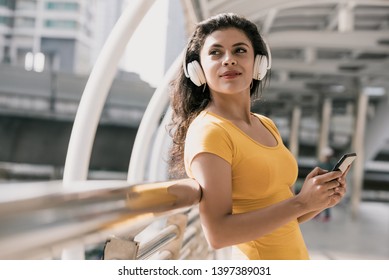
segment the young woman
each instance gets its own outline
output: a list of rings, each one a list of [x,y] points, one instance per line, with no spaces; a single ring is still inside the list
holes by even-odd
[[[252,99],[256,98],[270,64],[270,54],[255,25],[246,19],[234,14],[220,14],[198,24],[187,46],[182,71],[173,83],[172,100],[173,115],[172,122],[173,145],[171,153],[172,171],[181,171],[198,182],[203,192],[199,207],[203,229],[210,245],[215,248],[237,245],[249,259],[310,259],[298,223],[309,220],[324,209],[336,205],[344,195],[346,187],[345,174],[338,172],[328,172],[317,167],[308,175],[298,196],[293,194],[292,187],[297,177],[298,167],[296,161],[284,145],[275,125],[268,117],[250,112]]]

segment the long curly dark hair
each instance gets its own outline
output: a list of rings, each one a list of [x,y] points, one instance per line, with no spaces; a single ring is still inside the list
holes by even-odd
[[[205,109],[211,100],[211,95],[208,86],[197,87],[190,79],[186,77],[183,69],[181,69],[176,78],[171,84],[171,106],[173,113],[171,122],[169,125],[169,133],[173,140],[173,144],[170,151],[169,165],[171,178],[180,178],[185,176],[183,160],[186,135],[189,126],[193,120],[201,111]],[[195,60],[200,62],[200,52],[207,37],[215,31],[230,28],[235,28],[244,32],[251,42],[254,49],[254,55],[265,55],[269,60],[269,55],[265,44],[255,24],[245,18],[235,14],[229,13],[217,15],[199,23],[196,27],[187,45],[185,59],[187,64]],[[258,100],[261,81],[253,79],[250,94],[252,101]]]

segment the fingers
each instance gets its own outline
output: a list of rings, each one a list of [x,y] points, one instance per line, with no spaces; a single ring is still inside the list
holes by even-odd
[[[342,197],[346,192],[346,188],[344,187],[337,187],[333,189],[334,193],[337,194],[341,195]]]
[[[328,196],[334,196],[332,195],[336,194],[336,192],[335,188],[332,188],[327,191],[328,192]]]
[[[321,175],[327,173],[327,171],[323,169],[319,168],[321,167],[316,167],[305,177],[308,179],[314,178],[315,177],[319,175]]]
[[[328,206],[330,207],[334,206],[339,203],[342,199],[346,192],[346,188],[342,186],[341,186],[333,189],[331,189],[327,192],[329,192],[329,202]]]
[[[329,199],[329,202],[328,207],[332,207],[339,203],[341,200],[342,198],[343,197],[337,194],[332,195]]]
[[[342,177],[342,172],[340,171],[332,171],[328,172],[328,171],[323,169],[319,167],[315,167],[306,177],[307,180],[313,179],[314,182],[312,183],[319,185],[323,184],[325,183],[339,178]]]
[[[337,180],[329,180],[325,178],[319,178],[319,176],[314,177],[312,180],[313,185],[317,187],[317,188],[327,192],[328,191],[342,186],[340,182]]]
[[[328,188],[332,188],[337,186],[341,183],[338,180],[342,175],[341,171],[332,171],[319,175],[318,175],[312,178],[314,184],[317,185],[327,185]],[[327,184],[331,182],[333,184]]]

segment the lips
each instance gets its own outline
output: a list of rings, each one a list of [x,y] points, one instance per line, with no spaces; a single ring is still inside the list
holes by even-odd
[[[227,72],[223,72],[220,76],[220,77],[231,78],[241,75],[241,73],[237,71],[225,71]]]

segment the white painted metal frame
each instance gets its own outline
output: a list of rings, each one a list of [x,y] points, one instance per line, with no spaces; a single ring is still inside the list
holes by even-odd
[[[150,178],[145,178],[145,177],[149,156],[153,156],[153,176],[156,176],[158,169],[155,165],[161,163],[161,158],[164,143],[163,139],[166,135],[165,126],[167,122],[168,115],[170,115],[169,110],[157,132],[159,122],[161,117],[165,112],[169,103],[169,96],[167,92],[171,81],[175,76],[178,70],[181,66],[181,54],[175,61],[166,74],[163,83],[156,91],[152,97],[142,119],[141,123],[138,129],[137,136],[135,140],[131,156],[127,180],[130,183],[139,183]],[[157,140],[154,147],[151,147],[153,138],[155,131],[157,134]],[[149,154],[150,148],[153,148],[151,150],[158,153],[151,155]]]
[[[91,153],[95,135],[99,121],[108,93],[116,72],[117,66],[123,54],[127,44],[141,21],[155,1],[156,0],[137,0],[130,3],[124,11],[109,36],[102,50],[90,75],[82,96],[74,123],[67,154],[64,169],[63,182],[65,186],[72,181],[82,181],[87,179]]]

